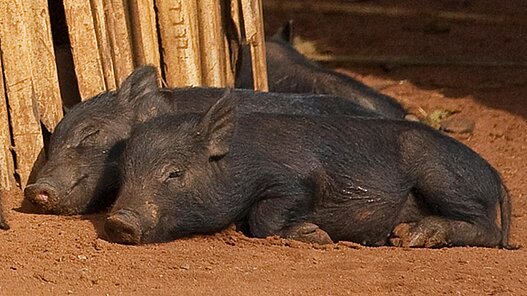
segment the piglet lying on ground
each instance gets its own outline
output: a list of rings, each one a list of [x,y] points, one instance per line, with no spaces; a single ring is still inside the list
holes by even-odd
[[[110,241],[131,244],[166,241],[193,234],[218,232],[233,222],[256,238],[276,235],[317,243],[345,240],[372,246],[384,245],[391,241],[394,245],[420,247],[465,246],[507,246],[510,221],[509,196],[497,172],[475,152],[455,140],[419,123],[381,119],[334,116],[328,117],[262,114],[241,116],[231,95],[227,94],[204,115],[189,114],[157,117],[134,129],[123,153],[122,164],[122,188],[104,226]],[[415,194],[420,212],[426,215],[417,219],[403,210],[410,193]],[[496,204],[501,206],[501,229],[496,224]]]
[[[148,65],[137,69],[125,80],[117,91],[104,92],[73,107],[60,122],[52,135],[47,151],[47,161],[42,168],[34,172],[35,177],[25,189],[26,200],[33,204],[39,212],[59,214],[80,214],[99,211],[111,205],[119,188],[118,161],[125,140],[128,138],[133,123],[145,116],[160,111],[175,114],[183,112],[204,112],[222,96],[226,89],[207,88],[158,89],[156,70]],[[379,117],[378,113],[364,108],[350,101],[338,97],[307,94],[284,94],[260,93],[248,90],[234,90],[231,94],[237,98],[241,113],[262,112],[326,115],[333,114]]]
[[[359,81],[313,62],[309,60],[294,48],[291,44],[293,40],[293,29],[291,21],[279,30],[276,34],[266,41],[266,51],[269,91],[283,93],[306,93],[329,94],[345,98],[360,105],[365,108],[380,113],[386,118],[397,119],[403,119],[407,114],[404,108],[393,98],[383,94]],[[242,50],[239,68],[236,77],[236,88],[253,88],[253,82],[251,73],[251,60],[248,46],[244,46]],[[408,115],[408,119],[414,120],[413,115]]]

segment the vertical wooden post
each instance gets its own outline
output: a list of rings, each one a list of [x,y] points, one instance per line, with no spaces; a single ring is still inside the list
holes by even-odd
[[[198,0],[198,12],[200,44],[201,53],[202,81],[204,86],[219,87],[224,86],[226,82],[225,51],[224,40],[225,30],[222,22],[221,5],[220,0]]]
[[[157,9],[163,59],[163,65],[166,81],[169,86],[177,87],[184,86],[196,86],[201,85],[202,81],[201,72],[201,65],[199,57],[199,45],[197,19],[197,5],[196,0],[156,0],[155,2]]]
[[[226,0],[225,6],[230,10],[224,12],[226,31],[232,34],[225,34],[224,39],[226,55],[226,86],[233,87],[235,83],[236,66],[239,58],[239,48],[241,45],[242,32],[241,15],[241,9],[240,0]],[[230,21],[226,20],[230,17]]]
[[[52,38],[48,7],[46,0],[33,0],[24,2],[25,14],[25,20],[31,51],[30,49],[31,56],[30,56],[34,89],[38,105],[40,120],[47,130],[52,131],[63,116],[59,84]]]
[[[14,165],[11,150],[11,142],[10,131],[7,102],[6,100],[3,76],[2,57],[2,50],[0,47],[0,189],[5,190],[10,190],[16,186],[14,178]],[[2,8],[1,12],[5,12]]]
[[[266,61],[265,42],[264,36],[263,17],[262,5],[260,0],[242,0],[242,11],[243,15],[246,39],[250,47],[252,65],[253,71],[254,89],[260,91],[268,91],[268,85]]]
[[[89,1],[63,0],[70,39],[75,67],[81,99],[85,100],[101,92],[106,90],[102,64],[99,52],[99,48],[95,32],[95,28],[91,5]]]
[[[129,26],[129,22],[127,18],[127,7],[123,1],[124,0],[104,0],[104,7],[105,9],[107,26],[112,46],[114,72],[117,86],[132,72],[134,67],[133,63],[131,37]]]
[[[116,89],[116,81],[112,53],[112,47],[109,33],[109,29],[107,25],[104,1],[102,0],[90,0],[93,14],[93,25],[96,38],[97,46],[94,51],[99,53],[105,86],[105,90]]]
[[[43,147],[43,143],[35,91],[32,77],[31,52],[31,40],[25,23],[24,10],[25,0],[12,0],[10,1],[0,1],[0,15],[2,15],[2,23],[0,34],[2,53],[2,61],[5,78],[5,85],[10,115],[10,122],[12,129],[12,136],[16,154],[16,172],[20,178],[21,188],[25,186],[33,165]]]
[[[135,65],[140,65],[151,64],[160,69],[160,63],[159,46],[157,32],[156,16],[154,8],[154,0],[139,0],[135,1],[129,1],[131,18],[131,24],[133,36],[133,52]]]

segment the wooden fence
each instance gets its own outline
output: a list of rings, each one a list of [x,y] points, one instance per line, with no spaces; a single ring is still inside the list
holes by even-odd
[[[150,64],[157,66],[167,86],[233,86],[236,54],[240,44],[247,43],[250,47],[253,62],[255,89],[267,91],[267,81],[261,4],[259,0],[89,0],[10,0],[0,2],[0,81],[0,187],[6,190],[25,186],[34,163],[42,156],[44,141],[43,133],[51,133],[63,115],[63,107],[73,100],[85,100],[101,92],[114,89],[139,65]],[[58,75],[69,71],[74,77]],[[73,61],[68,70],[68,59]]]

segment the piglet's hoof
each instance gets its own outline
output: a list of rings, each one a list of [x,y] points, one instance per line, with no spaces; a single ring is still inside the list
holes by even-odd
[[[411,230],[415,225],[415,223],[401,223],[395,227],[389,240],[391,244],[391,245],[399,247],[408,246],[410,238],[409,239]]]
[[[402,247],[410,247],[433,248],[443,247],[448,245],[448,228],[438,219],[425,219],[416,225],[404,223],[398,225],[394,228],[390,241],[392,245]]]
[[[324,244],[332,244],[333,242],[329,235],[323,230],[319,228],[316,224],[310,223],[304,222],[306,223],[301,223],[293,226],[284,231],[284,237],[300,241],[309,243]]]

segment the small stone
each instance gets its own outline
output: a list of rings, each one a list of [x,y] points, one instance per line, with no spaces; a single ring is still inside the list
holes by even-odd
[[[83,255],[78,255],[77,258],[81,260],[86,260],[87,258],[87,256]]]
[[[440,122],[440,129],[448,133],[461,134],[472,134],[474,130],[475,126],[475,122],[470,119],[457,116],[452,116],[445,119]]]
[[[224,243],[231,246],[235,246],[236,245],[236,241],[234,239],[230,238],[226,238],[225,240],[224,238]]]
[[[420,122],[420,120],[417,115],[411,114],[410,113],[405,115],[404,119],[409,121]]]
[[[186,264],[184,264],[178,267],[181,269],[184,270],[189,270],[190,269],[190,265]]]
[[[108,243],[101,239],[96,239],[92,244],[93,248],[97,251],[100,251],[104,249],[105,244],[107,244]]]

